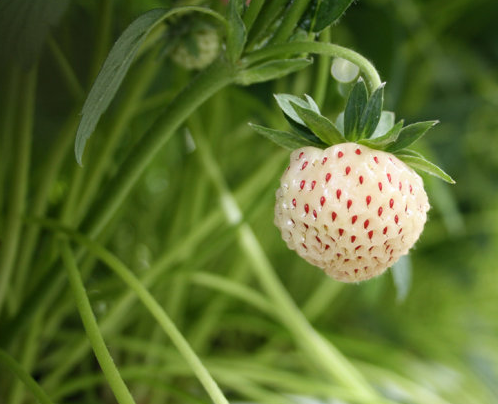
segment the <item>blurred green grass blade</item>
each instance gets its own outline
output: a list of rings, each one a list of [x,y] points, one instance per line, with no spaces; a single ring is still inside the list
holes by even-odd
[[[254,67],[251,67],[238,73],[236,82],[243,85],[248,85],[263,82],[280,78],[300,70],[308,66],[313,63],[313,59],[301,58],[297,58],[295,59],[286,59],[274,60],[266,62]]]
[[[11,0],[0,2],[0,55],[5,62],[14,56],[20,64],[27,68],[31,67],[38,57],[42,49],[51,26],[56,25],[64,13],[69,3],[69,0]]]

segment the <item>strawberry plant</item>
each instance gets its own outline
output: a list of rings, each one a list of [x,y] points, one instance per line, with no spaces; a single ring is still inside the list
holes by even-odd
[[[233,403],[487,404],[497,401],[496,297],[496,193],[495,178],[496,87],[494,77],[497,5],[489,0],[452,3],[399,0],[395,2],[336,0],[176,0],[114,1],[13,0],[0,2],[0,279],[0,403],[228,404]],[[451,187],[452,178],[437,166],[444,167],[459,183]]]

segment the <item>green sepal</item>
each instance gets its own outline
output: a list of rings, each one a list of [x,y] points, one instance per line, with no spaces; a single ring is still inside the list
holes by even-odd
[[[234,63],[239,59],[243,51],[247,36],[246,28],[242,19],[241,14],[244,4],[242,0],[230,0],[228,5],[227,14],[228,27],[227,28],[227,38],[226,42],[227,54],[229,60]]]
[[[385,83],[383,83],[375,90],[369,99],[359,121],[358,129],[357,138],[362,139],[369,138],[374,132],[379,122],[381,115],[383,104],[383,95]]]
[[[431,128],[436,125],[439,121],[428,121],[415,123],[407,126],[402,129],[396,141],[388,146],[386,150],[392,153],[400,150],[404,149],[412,144],[420,138]]]
[[[306,138],[300,136],[296,134],[289,132],[272,129],[261,126],[255,124],[249,123],[250,126],[257,132],[280,146],[290,150],[294,150],[301,147],[310,146],[322,148],[326,148],[327,146],[321,143],[316,143]]]
[[[316,112],[310,109],[301,107],[301,106],[293,103],[293,107],[298,116],[302,119],[306,126],[314,132],[319,139],[329,146],[346,142],[348,141],[344,137],[330,120]]]
[[[285,116],[285,118],[291,127],[292,131],[296,134],[314,143],[318,144],[322,144],[326,146],[326,144],[321,141],[315,134],[315,133],[310,130],[307,126],[299,124],[289,118],[289,117]]]
[[[381,150],[385,150],[386,147],[397,139],[402,129],[404,121],[402,119],[395,125],[386,133],[382,136],[376,138],[364,139],[358,141],[358,143],[364,145],[373,149]]]
[[[396,157],[411,167],[415,169],[423,171],[447,182],[451,184],[455,184],[455,181],[446,173],[440,168],[427,160],[422,156],[416,152],[409,150],[402,150],[401,152],[395,153]]]
[[[285,59],[269,61],[259,65],[239,72],[236,81],[237,84],[248,85],[280,78],[289,74],[300,70],[308,66],[313,63],[313,58],[297,58],[295,59]]]
[[[368,99],[368,95],[367,88],[361,76],[357,83],[353,87],[350,93],[344,113],[344,135],[347,139],[352,141],[357,139],[357,131],[359,127],[360,120],[366,107]]]
[[[293,95],[287,94],[281,93],[283,94],[275,94],[274,96],[279,106],[287,117],[300,125],[305,126],[304,122],[298,115],[291,104],[291,102],[304,108],[310,109],[314,111],[319,114],[321,114],[314,100],[310,105],[310,102]]]

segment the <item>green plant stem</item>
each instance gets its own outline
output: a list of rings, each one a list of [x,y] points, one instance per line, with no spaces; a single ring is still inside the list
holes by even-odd
[[[235,200],[228,189],[221,171],[210,151],[210,146],[199,133],[195,133],[195,138],[198,144],[199,157],[212,181],[220,195],[220,201],[228,221],[232,223],[242,223],[237,229],[237,237],[239,245],[267,294],[278,308],[280,316],[298,344],[311,357],[313,361],[331,376],[345,387],[353,389],[365,397],[371,397],[373,401],[379,398],[377,394],[355,367],[330,343],[316,332],[293,301],[277,277],[273,268],[249,225],[243,221],[243,216]]]
[[[227,400],[212,377],[188,343],[163,309],[135,275],[116,257],[98,244],[77,233],[68,230],[64,231],[87,248],[109,266],[135,293],[168,336],[189,365],[215,404],[229,404]],[[87,332],[97,355],[97,348],[104,360],[98,359],[112,387],[109,377],[114,376],[120,376],[106,373],[102,364],[108,365],[109,355],[95,320],[92,316],[91,322],[88,317],[93,314],[72,254],[67,243],[63,243],[62,251],[74,293],[76,297],[82,319],[86,325]],[[103,355],[101,344],[104,344],[107,354]],[[116,395],[121,389],[112,389]]]
[[[31,372],[36,359],[40,337],[40,333],[43,315],[45,310],[41,309],[36,315],[29,330],[25,340],[22,345],[22,352],[21,367],[29,372]],[[10,404],[18,404],[22,403],[25,397],[25,392],[22,387],[24,387],[20,379],[13,385],[8,402]]]
[[[96,158],[91,161],[91,163],[87,169],[89,172],[85,179],[85,187],[84,192],[79,192],[78,207],[76,218],[72,223],[76,224],[81,220],[95,196],[105,174],[112,160],[109,156],[112,156],[119,141],[135,115],[136,109],[140,106],[142,97],[155,77],[156,73],[160,66],[157,60],[156,52],[151,52],[145,59],[143,64],[133,77],[131,86],[124,100],[120,103],[120,107],[111,128],[107,134],[104,144],[99,148],[99,152]]]
[[[67,274],[80,316],[96,357],[107,380],[119,404],[136,404],[121,376],[108,350],[104,340],[101,334],[92,309],[72,252],[67,241],[61,241],[59,245],[61,249],[62,256]]]
[[[253,49],[258,43],[261,40],[270,33],[266,32],[273,22],[277,19],[280,14],[288,4],[288,0],[273,0],[271,1],[265,1],[264,7],[262,9],[253,25],[248,37],[248,45],[246,45],[246,50]]]
[[[91,67],[89,80],[93,81],[97,75],[105,59],[109,49],[111,41],[112,15],[112,0],[103,0],[97,3],[99,19],[98,31],[95,40],[95,49]]]
[[[252,0],[250,4],[243,17],[243,21],[247,32],[250,32],[252,26],[257,17],[265,3],[265,0]]]
[[[70,93],[73,98],[77,101],[83,99],[85,94],[83,88],[80,83],[73,68],[72,68],[64,54],[57,43],[52,36],[49,36],[47,42],[50,50],[55,60],[57,65],[61,71],[62,75]]]
[[[313,93],[313,97],[320,109],[322,108],[324,103],[327,92],[328,82],[330,75],[330,56],[326,55],[320,55],[318,62],[317,70],[314,82]],[[324,43],[329,43],[331,39],[331,29],[332,28],[328,27],[322,31],[320,35],[320,40]]]
[[[137,146],[125,161],[117,175],[106,190],[105,194],[94,212],[84,224],[85,232],[92,238],[99,234],[108,223],[122,203],[149,163],[158,152],[190,114],[211,96],[234,80],[235,75],[232,67],[221,58],[203,72],[176,98],[142,138]]]
[[[371,93],[381,85],[381,81],[378,73],[373,64],[360,54],[350,49],[334,44],[318,42],[291,42],[293,43],[280,44],[266,47],[260,50],[257,50],[249,54],[241,60],[242,66],[247,67],[255,63],[263,60],[276,58],[291,54],[311,53],[336,57],[340,57],[349,61],[357,65],[360,69]]]
[[[26,386],[31,392],[38,402],[42,404],[53,404],[52,400],[48,396],[45,392],[38,384],[22,367],[19,363],[6,352],[0,348],[0,363],[6,368],[13,374],[17,376]]]
[[[19,127],[14,161],[12,189],[11,191],[3,242],[0,249],[0,313],[5,302],[12,275],[22,230],[22,215],[24,214],[29,178],[29,171],[31,148],[31,140],[33,128],[34,116],[34,109],[36,86],[37,68],[32,68],[22,79],[20,104]]]
[[[14,137],[15,121],[18,106],[20,77],[20,72],[17,66],[11,66],[7,76],[7,87],[5,91],[6,96],[0,112],[0,201],[0,212],[2,212],[5,201],[10,193],[7,189],[8,184],[8,177],[9,165],[11,161],[12,145]],[[5,217],[0,216],[0,235],[3,235]]]
[[[33,217],[40,217],[45,215],[47,208],[51,189],[55,182],[68,151],[73,143],[74,135],[80,118],[79,113],[79,108],[78,108],[70,114],[53,145],[50,149],[46,160],[46,164],[41,171],[40,180],[37,191],[31,204],[29,212]],[[16,305],[18,305],[23,297],[27,292],[27,288],[25,284],[35,248],[39,239],[40,229],[38,226],[32,226],[27,228],[19,255],[15,287],[15,291]]]
[[[270,41],[270,44],[275,44],[285,42],[291,35],[305,11],[311,1],[312,0],[294,0],[294,1],[287,11],[283,18],[282,22],[273,36]]]

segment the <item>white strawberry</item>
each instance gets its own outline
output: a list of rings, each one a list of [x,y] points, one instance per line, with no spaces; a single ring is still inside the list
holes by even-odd
[[[408,252],[418,239],[426,222],[429,203],[421,178],[409,165],[427,172],[452,183],[451,177],[417,153],[406,148],[426,132],[435,122],[422,122],[403,127],[403,120],[394,125],[393,113],[382,112],[383,88],[378,88],[369,99],[364,83],[360,80],[353,88],[344,113],[344,124],[339,120],[337,126],[321,115],[314,101],[308,95],[306,100],[283,94],[275,97],[291,124],[293,132],[284,132],[252,125],[258,132],[287,148],[296,149],[291,153],[289,166],[282,176],[280,188],[276,191],[275,222],[288,246],[309,262],[323,269],[330,276],[342,282],[356,282],[369,279],[382,273]]]
[[[340,281],[353,282],[364,280],[382,273],[410,249],[420,236],[424,226],[429,205],[421,177],[404,163],[391,154],[353,143],[342,143],[323,150],[313,147],[306,147],[295,150],[290,156],[290,165],[281,178],[281,185],[276,194],[275,222],[288,246],[309,262],[325,270],[328,275]]]

